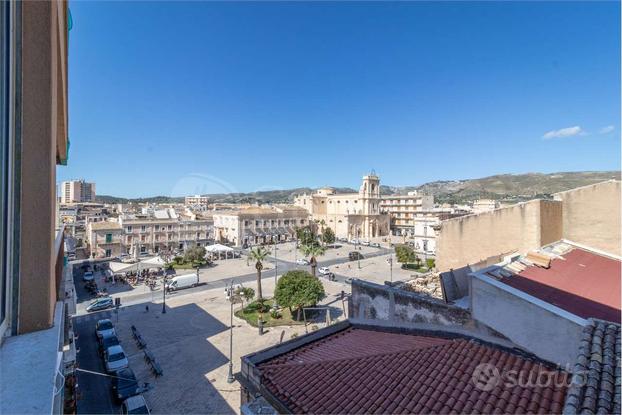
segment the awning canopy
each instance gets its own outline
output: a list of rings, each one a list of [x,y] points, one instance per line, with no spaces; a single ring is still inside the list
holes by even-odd
[[[135,263],[110,262],[108,263],[110,270],[114,273],[120,273],[132,270],[134,270],[137,268],[137,264]]]
[[[166,263],[161,257],[157,256],[140,262],[142,263],[141,264],[151,268],[160,268],[164,267]]]
[[[214,245],[209,245],[205,247],[206,253],[225,252],[230,252],[234,251],[234,249],[230,247],[220,244],[212,244]]]

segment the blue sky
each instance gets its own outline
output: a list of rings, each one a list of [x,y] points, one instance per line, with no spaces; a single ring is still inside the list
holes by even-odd
[[[363,174],[374,168],[385,185],[412,185],[434,180],[474,178],[501,173],[620,170],[620,11],[618,3],[542,2],[337,3],[265,2],[104,2],[74,1],[70,3],[74,26],[69,35],[70,165],[58,168],[58,180],[81,178],[96,182],[98,193],[128,197],[245,191],[325,185],[357,187]]]

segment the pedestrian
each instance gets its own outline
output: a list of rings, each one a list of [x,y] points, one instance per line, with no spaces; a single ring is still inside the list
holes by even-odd
[[[147,312],[149,312],[149,307],[147,304],[145,307],[145,312],[149,313]]]

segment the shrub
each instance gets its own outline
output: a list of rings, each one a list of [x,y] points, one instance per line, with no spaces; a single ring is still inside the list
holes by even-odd
[[[428,258],[426,261],[426,265],[428,269],[431,269],[435,267],[435,259],[431,258]]]
[[[415,262],[417,258],[413,249],[406,245],[396,245],[395,250],[397,261],[400,263],[408,263]]]
[[[276,319],[280,319],[281,317],[281,315],[279,311],[275,309],[273,309],[270,314],[271,318]]]
[[[185,262],[190,263],[198,263],[203,262],[206,254],[205,248],[201,246],[194,246],[187,249],[184,254],[183,258]]]
[[[294,332],[296,333],[292,333],[290,337],[292,339],[296,338],[298,337],[298,333]]]

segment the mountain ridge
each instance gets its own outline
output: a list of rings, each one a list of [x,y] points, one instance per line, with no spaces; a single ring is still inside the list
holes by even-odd
[[[406,194],[410,191],[417,191],[427,194],[434,195],[436,203],[467,203],[480,198],[487,198],[510,202],[515,202],[538,198],[549,198],[554,193],[600,182],[613,179],[620,180],[621,176],[620,171],[582,171],[576,172],[501,174],[474,179],[450,180],[441,180],[429,182],[416,186],[399,186],[381,185],[381,191],[382,195],[399,194]],[[291,203],[295,196],[304,193],[312,193],[315,189],[308,187],[243,193],[217,194],[206,194],[215,203]],[[106,195],[97,195],[96,200],[103,203],[183,203],[184,197],[157,196],[145,198],[123,198]],[[355,192],[358,190],[347,187],[334,188],[337,193]]]

